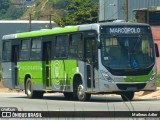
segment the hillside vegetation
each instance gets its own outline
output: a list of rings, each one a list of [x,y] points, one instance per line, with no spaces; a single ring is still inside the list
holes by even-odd
[[[49,20],[49,15],[53,16],[52,17],[52,20],[56,22],[59,26],[71,25],[82,24],[90,23],[94,23],[98,21],[98,6],[99,0],[35,0],[34,4],[32,6],[28,7],[22,7],[24,6],[19,7],[15,6],[14,2],[22,2],[22,0],[1,0],[0,5],[0,19],[3,20],[16,20],[14,19],[28,20],[29,18],[29,14],[31,14],[32,18],[32,20]]]
[[[98,6],[99,0],[36,0],[34,5],[31,8],[27,9],[27,10],[21,18],[22,19],[28,19],[28,14],[31,13],[32,13],[32,18],[38,20],[49,20],[49,15],[52,15],[52,20],[56,22],[59,26],[72,25],[80,24],[93,23],[97,22],[98,18]]]
[[[12,4],[13,2],[13,0],[0,0],[0,20],[10,20],[17,19],[21,16],[22,16],[25,11],[25,8],[20,8],[16,7]]]

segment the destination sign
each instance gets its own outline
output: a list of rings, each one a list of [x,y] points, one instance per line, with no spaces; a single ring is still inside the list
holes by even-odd
[[[100,29],[101,33],[112,34],[140,34],[149,33],[150,29],[149,27],[142,27],[128,26],[116,26],[118,27],[112,26],[114,27],[103,26],[102,28],[101,26],[101,31]]]
[[[141,29],[139,28],[109,28],[109,33],[112,34],[112,33],[115,34],[127,34],[131,33],[132,34],[136,34],[141,33]]]

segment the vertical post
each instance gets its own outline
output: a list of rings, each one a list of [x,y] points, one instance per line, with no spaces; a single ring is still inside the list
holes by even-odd
[[[52,20],[52,15],[49,15],[49,21],[50,21],[49,25],[49,29],[52,29],[52,22],[51,24]]]
[[[128,21],[128,0],[125,0],[125,19],[127,23]]]
[[[97,24],[99,21],[100,9],[100,4],[99,2],[98,8],[98,12],[97,19]]]
[[[32,17],[31,19],[32,14],[30,12],[29,15],[29,31],[31,31],[31,26],[32,28],[31,23]]]
[[[105,0],[104,3],[104,20],[102,21],[105,21]],[[102,5],[102,7],[103,7],[103,6]]]
[[[149,7],[147,10],[147,22],[149,25]],[[145,20],[145,22],[146,22],[146,21]]]

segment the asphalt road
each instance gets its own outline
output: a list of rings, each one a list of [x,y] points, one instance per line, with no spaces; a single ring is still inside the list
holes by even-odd
[[[65,99],[63,95],[59,93],[45,94],[43,99],[28,99],[24,93],[0,93],[0,107],[17,107],[19,111],[160,111],[160,99],[133,99],[133,101],[129,102],[123,102],[120,96],[114,96],[96,95],[92,95],[91,99],[89,102],[71,101]]]

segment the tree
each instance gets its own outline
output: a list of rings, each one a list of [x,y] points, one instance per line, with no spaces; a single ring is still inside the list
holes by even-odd
[[[15,6],[11,5],[8,9],[8,10],[5,15],[5,19],[17,19],[21,16],[23,15],[24,11],[24,9],[20,8],[16,8]]]
[[[11,3],[10,4],[10,0],[1,0],[0,5],[0,17],[4,16],[8,9]]]
[[[0,19],[17,19],[24,13],[25,9],[23,8],[19,8],[14,6],[12,2],[14,2],[10,0],[1,0],[0,5]],[[15,2],[15,0],[14,1]]]
[[[56,9],[65,9],[66,7],[70,2],[70,0],[50,0],[47,2],[51,5],[50,6]]]
[[[60,18],[59,17],[59,22],[57,19],[55,20],[60,26],[71,25],[85,24],[92,23],[96,23],[98,20],[98,0],[70,0],[68,5],[66,9],[67,9],[66,11],[66,15],[64,17]]]

